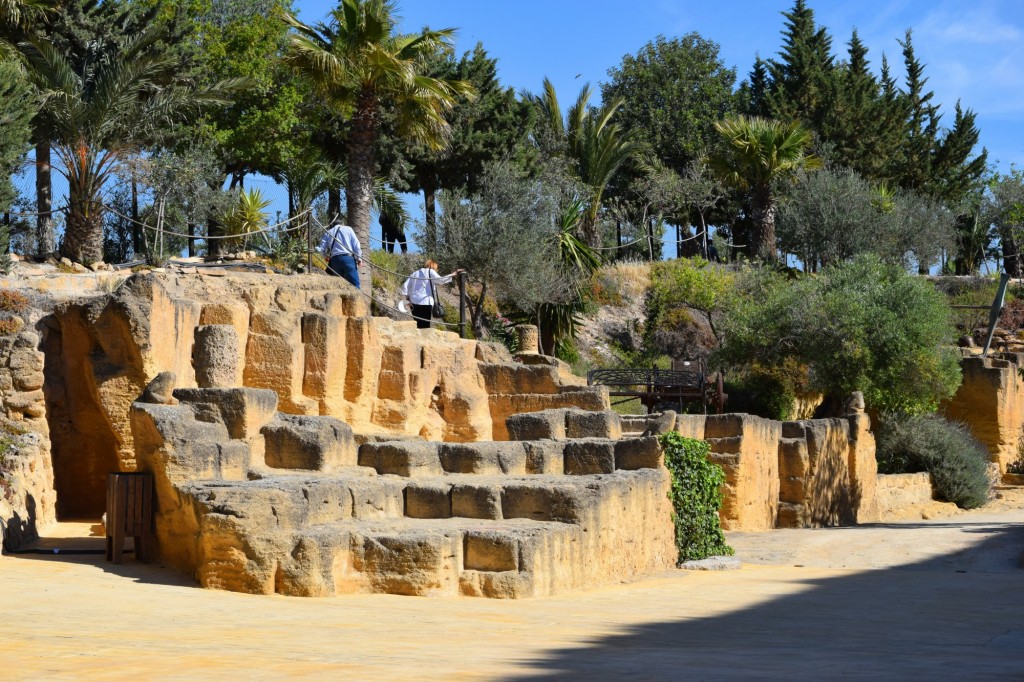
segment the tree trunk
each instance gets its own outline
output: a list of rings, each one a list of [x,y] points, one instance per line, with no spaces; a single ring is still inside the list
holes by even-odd
[[[190,259],[196,256],[196,241],[194,238],[196,234],[196,225],[190,221],[187,227],[188,234],[190,238],[188,241],[188,255]]]
[[[751,206],[754,234],[753,252],[757,258],[767,262],[773,262],[777,260],[776,238],[775,229],[776,207],[770,192],[762,190],[754,193],[751,202]]]
[[[147,250],[147,246],[143,228],[140,221],[139,212],[138,189],[137,181],[133,170],[131,185],[131,217],[133,222],[131,226],[132,234],[133,251],[135,256],[145,255]],[[192,246],[190,242],[190,251]]]
[[[585,213],[579,224],[579,231],[581,239],[587,243],[591,248],[598,249],[602,248],[602,243],[598,220],[588,212]]]
[[[208,258],[216,258],[220,256],[222,252],[223,239],[207,239],[206,241]],[[223,235],[223,226],[219,220],[211,215],[207,220],[207,233],[208,237],[213,237]],[[222,177],[219,183],[211,185],[211,189],[217,190],[223,187],[224,178]]]
[[[103,218],[101,202],[92,197],[84,198],[71,195],[69,199],[69,207],[65,232],[61,253],[73,261],[86,265],[103,260],[103,234],[102,230]]]
[[[425,217],[426,225],[432,229],[436,227],[436,188],[425,185],[423,187],[425,211]]]
[[[370,218],[373,196],[374,175],[376,168],[375,151],[377,102],[375,93],[369,88],[364,88],[359,95],[355,113],[352,119],[352,130],[349,144],[348,183],[346,189],[346,198],[348,214],[348,222],[354,231],[364,251],[369,254]],[[372,291],[371,278],[368,269],[368,258],[364,258],[359,269],[361,288],[367,295]]]
[[[1018,247],[1010,229],[1001,230],[1002,253],[1004,261],[1004,271],[1013,278],[1017,278],[1021,277],[1021,272],[1020,253]]]
[[[51,147],[49,141],[36,144],[36,180],[37,218],[37,238],[38,254],[42,256],[55,252],[55,239],[52,216],[52,184]]]
[[[328,199],[327,212],[328,222],[341,215],[341,191],[337,188],[328,188]]]

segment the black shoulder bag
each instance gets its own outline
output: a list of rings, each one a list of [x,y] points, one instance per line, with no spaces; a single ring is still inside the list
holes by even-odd
[[[443,319],[445,315],[445,309],[443,304],[439,298],[432,278],[430,274],[430,270],[428,270],[427,276],[430,282],[430,285],[433,302],[431,313],[433,318],[439,319]]]

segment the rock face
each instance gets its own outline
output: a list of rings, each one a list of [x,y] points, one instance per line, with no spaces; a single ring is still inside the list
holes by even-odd
[[[173,372],[178,388],[220,389],[240,386],[274,391],[281,413],[333,417],[351,426],[356,435],[414,436],[435,441],[465,442],[508,438],[504,418],[518,412],[570,406],[600,411],[609,407],[605,390],[588,387],[557,360],[533,355],[525,365],[501,349],[436,330],[417,330],[414,323],[371,317],[365,298],[334,278],[313,275],[287,277],[241,273],[214,277],[197,274],[151,273],[131,276],[112,294],[57,305],[44,341],[45,369],[40,355],[33,360],[45,374],[46,411],[53,436],[53,458],[59,499],[64,516],[100,516],[104,502],[104,476],[111,471],[135,471],[138,465],[129,415],[132,403],[161,372]],[[308,464],[337,454],[307,450],[299,457]],[[42,416],[42,400],[35,409]]]
[[[907,509],[931,503],[933,498],[930,475],[925,473],[879,475],[878,480],[877,498],[880,516],[885,519],[897,515]]]
[[[961,363],[963,378],[962,383],[954,397],[941,406],[941,410],[949,419],[965,423],[975,437],[987,447],[992,462],[998,463],[1001,473],[1005,474],[1009,465],[1019,458],[1018,448],[1024,431],[1024,381],[1018,372],[1023,354],[1007,353],[1001,358],[965,357]]]
[[[330,417],[281,415],[273,391],[241,389],[177,389],[178,406],[135,403],[131,419],[140,468],[154,473],[157,487],[157,539],[160,558],[193,574],[205,586],[253,593],[322,596],[358,591],[421,595],[462,595],[509,598],[554,594],[670,568],[676,557],[667,491],[669,482],[655,438],[603,438],[618,416],[608,411],[593,420],[561,410],[563,426],[573,415],[575,439],[504,442],[446,443],[417,440],[367,441],[355,451],[345,425]]]
[[[12,336],[0,337],[0,435],[4,441],[0,445],[0,530],[5,548],[14,549],[36,538],[38,533],[56,522],[56,497],[44,392],[44,355],[41,349],[41,335],[34,330],[40,319],[40,311],[35,309],[22,312],[27,326]]]
[[[878,521],[879,512],[876,500],[877,470],[874,439],[870,431],[870,418],[865,414],[856,411],[845,418],[779,422],[744,414],[712,415],[676,415],[675,430],[686,437],[707,440],[711,445],[710,459],[722,466],[726,474],[720,518],[723,528],[738,531],[757,531],[783,527],[812,527],[841,525]],[[630,429],[647,428],[638,423]]]

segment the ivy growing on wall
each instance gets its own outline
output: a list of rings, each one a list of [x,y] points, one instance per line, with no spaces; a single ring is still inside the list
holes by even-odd
[[[722,468],[707,459],[711,446],[704,441],[686,438],[675,432],[669,432],[660,437],[665,456],[665,463],[671,474],[672,484],[669,496],[673,506],[676,544],[679,562],[701,559],[713,556],[731,555],[735,552],[726,542],[720,523],[718,512],[722,504],[721,486],[725,481],[725,474]]]

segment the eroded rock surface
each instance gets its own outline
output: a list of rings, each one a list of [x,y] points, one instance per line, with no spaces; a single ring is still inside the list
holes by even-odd
[[[673,566],[676,555],[667,492],[669,481],[656,439],[590,437],[552,441],[448,443],[417,440],[367,441],[355,452],[348,427],[332,417],[287,415],[276,411],[275,393],[261,389],[177,389],[178,406],[136,403],[131,416],[140,467],[156,474],[158,507],[157,522],[158,548],[162,559],[194,574],[204,586],[248,592],[319,596],[357,591],[423,595],[457,594],[502,598],[547,595],[641,575]],[[597,432],[618,418],[611,412],[580,423]]]

